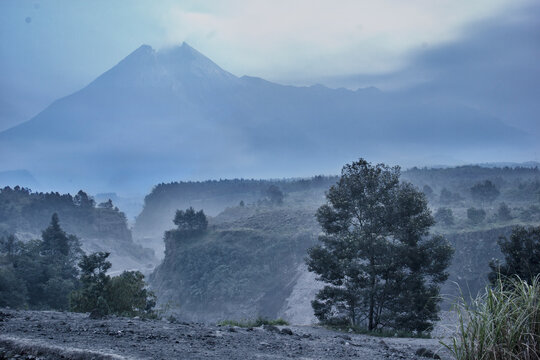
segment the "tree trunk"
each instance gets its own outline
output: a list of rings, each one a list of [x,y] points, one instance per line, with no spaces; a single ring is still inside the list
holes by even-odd
[[[376,279],[374,265],[374,261],[373,257],[371,257],[370,262],[371,262],[370,266],[371,270],[371,285],[370,294],[369,315],[369,319],[368,330],[371,330],[370,331],[374,329],[374,322],[375,300],[375,287]]]

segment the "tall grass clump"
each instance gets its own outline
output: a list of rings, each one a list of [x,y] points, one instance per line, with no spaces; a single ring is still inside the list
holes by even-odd
[[[470,303],[465,302],[463,296],[457,305],[458,319],[458,329],[450,344],[445,344],[457,360],[536,360],[540,359],[540,276],[538,276],[529,283],[518,278],[506,280],[498,280],[496,286],[486,288],[486,293],[478,297]]]

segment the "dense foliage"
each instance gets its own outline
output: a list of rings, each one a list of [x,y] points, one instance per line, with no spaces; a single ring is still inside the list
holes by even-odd
[[[516,276],[525,281],[531,283],[534,279],[540,275],[540,226],[527,228],[520,226],[516,226],[513,230],[510,238],[502,237],[497,241],[504,256],[504,263],[495,260],[490,263],[492,271],[489,276],[491,283],[496,284],[500,276],[505,279]]]
[[[17,240],[15,236],[11,235],[0,238],[0,307],[5,306],[18,308],[69,310],[86,312],[97,311],[103,315],[110,313],[127,316],[153,316],[155,301],[153,294],[146,289],[143,275],[138,271],[125,272],[118,276],[112,278],[105,273],[112,265],[107,261],[108,253],[94,253],[86,256],[81,249],[78,238],[68,234],[62,229],[58,215],[54,213],[49,225],[42,233],[41,239],[25,242]]]
[[[307,263],[310,271],[314,271],[326,285],[318,294],[312,304],[316,315],[322,322],[348,321],[352,326],[365,325],[369,331],[381,328],[405,329],[421,332],[429,330],[432,321],[437,320],[439,286],[449,275],[444,271],[449,266],[452,250],[442,237],[427,238],[429,229],[434,223],[423,194],[410,184],[399,182],[400,168],[390,168],[382,164],[374,166],[362,159],[344,167],[338,183],[330,188],[327,194],[327,203],[318,209],[317,218],[325,234],[318,239],[323,243],[310,249]]]
[[[8,306],[17,308],[50,309],[67,310],[69,307],[68,294],[76,288],[78,283],[76,263],[82,253],[78,240],[75,236],[66,234],[60,226],[58,215],[54,214],[49,225],[42,233],[41,239],[27,242],[18,241],[13,235],[2,238],[0,242],[0,306]]]
[[[173,222],[178,227],[177,230],[187,232],[197,232],[195,233],[203,232],[207,229],[208,221],[202,209],[197,212],[191,207],[186,210],[177,210]]]
[[[476,184],[470,189],[472,198],[477,201],[482,202],[492,202],[500,195],[500,191],[496,187],[490,180],[485,180],[484,182]]]
[[[125,271],[119,276],[111,277],[105,273],[111,267],[111,263],[107,261],[108,253],[100,252],[89,255],[84,255],[78,265],[81,272],[80,282],[81,286],[70,295],[70,307],[72,311],[81,312],[93,312],[94,316],[102,317],[108,314],[114,314],[125,316],[155,317],[154,307],[156,303],[154,294],[146,289],[143,274],[138,271]]]

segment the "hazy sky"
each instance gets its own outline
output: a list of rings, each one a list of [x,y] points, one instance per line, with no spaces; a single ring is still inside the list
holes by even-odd
[[[421,57],[446,45],[468,40],[473,25],[514,14],[536,2],[524,0],[376,0],[345,0],[335,1],[311,0],[149,1],[141,0],[45,1],[1,0],[0,5],[0,130],[26,120],[54,100],[81,88],[145,42],[158,49],[186,41],[227,70],[237,75],[247,74],[286,84],[303,84],[326,83],[332,86],[364,87],[371,80],[384,88],[384,74],[401,74],[405,82],[418,80],[418,62],[428,67],[434,62]],[[515,16],[511,20],[519,23],[521,19]],[[416,69],[413,73],[403,72],[410,68]]]

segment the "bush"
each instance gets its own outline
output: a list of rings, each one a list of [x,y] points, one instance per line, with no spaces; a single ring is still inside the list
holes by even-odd
[[[71,311],[80,312],[93,312],[101,317],[110,314],[131,317],[138,316],[142,317],[155,318],[156,314],[153,309],[156,304],[156,299],[153,293],[147,289],[144,280],[144,275],[138,271],[124,271],[120,276],[111,277],[105,273],[112,265],[107,259],[110,253],[99,252],[88,255],[84,255],[79,264],[81,271],[81,288],[72,292],[70,298],[70,305]]]
[[[497,217],[499,221],[503,221],[503,222],[507,221],[512,220],[511,210],[510,209],[507,204],[503,202],[500,205],[497,212]]]
[[[436,223],[447,226],[453,226],[455,222],[452,210],[449,208],[442,207],[437,210],[437,211],[434,216]]]
[[[462,298],[457,306],[458,316],[458,331],[449,344],[444,344],[453,354],[457,360],[509,360],[514,359],[531,360],[540,358],[540,277],[536,277],[530,284],[517,278],[512,279],[511,284],[499,282],[495,288],[487,287],[485,294],[474,300],[469,304]]]
[[[485,210],[481,209],[477,209],[472,207],[467,210],[467,216],[470,222],[475,225],[479,224],[485,220],[486,214]]]
[[[270,320],[263,317],[259,317],[254,320],[243,320],[239,321],[235,320],[227,320],[221,321],[218,325],[225,326],[229,326],[246,327],[244,328],[253,327],[259,327],[264,325],[285,326],[290,324],[287,321],[281,318]]]

